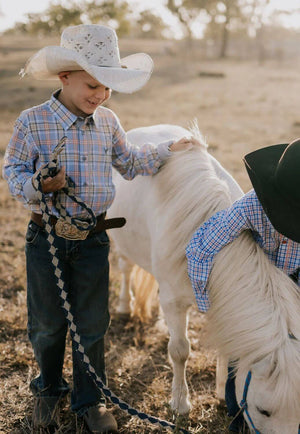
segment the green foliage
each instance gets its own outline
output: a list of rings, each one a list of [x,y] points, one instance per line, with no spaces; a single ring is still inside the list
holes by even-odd
[[[135,34],[140,37],[149,38],[158,38],[156,37],[162,38],[162,32],[166,29],[166,25],[160,17],[154,14],[149,10],[145,10],[140,13],[140,16],[136,23]]]
[[[16,24],[10,33],[25,33],[58,36],[65,27],[83,23],[106,24],[116,29],[119,37],[127,35],[141,37],[162,39],[164,32],[168,27],[161,17],[155,14],[155,9],[151,8],[151,1],[146,5],[141,13],[131,10],[131,0],[67,0],[62,7],[59,0],[53,0],[49,7],[41,13],[27,14],[27,21]],[[185,37],[190,41],[195,35],[194,30],[201,29],[204,41],[207,41],[209,46],[218,48],[220,57],[225,57],[228,52],[229,40],[234,36],[246,39],[256,38],[256,44],[262,54],[264,50],[264,40],[266,32],[265,13],[267,7],[271,0],[161,0],[164,5],[177,19]],[[280,27],[280,19],[285,14],[299,14],[299,5],[294,8],[291,12],[275,11],[269,19],[269,26]]]
[[[84,11],[88,19],[91,23],[98,24],[109,24],[114,26],[118,31],[118,35],[121,36],[125,35],[129,33],[131,29],[131,25],[130,21],[128,17],[131,11],[129,5],[126,1],[122,0],[94,0],[85,4]]]
[[[261,15],[270,0],[167,0],[167,6],[172,13],[177,16],[184,28],[185,34],[190,38],[193,36],[191,30],[193,24],[201,25],[201,17],[205,17],[205,24],[202,19],[202,26],[205,27],[204,38],[213,40],[214,42],[219,41],[221,45],[220,52],[220,57],[226,57],[229,35],[233,33],[237,33],[247,35],[252,28],[261,26]]]
[[[207,10],[207,4],[210,0],[167,0],[167,6],[172,13],[175,14],[183,26],[184,33],[188,38],[192,38],[191,26],[194,20],[196,20],[202,10]]]
[[[43,13],[27,14],[28,24],[25,24],[25,28],[28,33],[35,34],[39,33],[46,34],[55,34],[60,33],[66,27],[72,25],[76,25],[81,23],[81,11],[79,7],[75,6],[65,7],[61,5],[57,4],[51,4],[47,10]]]
[[[65,6],[53,1],[47,9],[41,13],[35,13],[27,14],[27,18],[26,23],[17,23],[12,30],[19,33],[23,33],[49,35],[59,35],[63,29],[69,26],[83,23],[100,24],[108,25],[116,29],[119,37],[125,36],[129,34],[134,34],[140,37],[162,37],[162,31],[167,27],[161,18],[154,14],[149,10],[142,11],[138,16],[133,19],[132,11],[127,0],[82,0],[80,3],[75,0],[70,0]]]
[[[110,24],[118,30],[119,37],[129,33],[131,28],[129,17],[130,9],[126,0],[103,0],[83,1],[79,3],[75,0],[70,0],[66,6],[53,2],[45,11],[41,13],[27,14],[27,23],[16,23],[15,30],[19,32],[24,32],[32,34],[59,34],[66,27],[80,24],[84,22],[104,24]]]

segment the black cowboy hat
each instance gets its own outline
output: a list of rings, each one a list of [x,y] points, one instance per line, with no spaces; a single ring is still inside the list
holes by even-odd
[[[289,144],[280,144],[267,147],[260,149],[248,154],[244,158],[244,162],[252,184],[259,200],[266,214],[274,227],[278,232],[296,242],[300,243],[300,138]]]

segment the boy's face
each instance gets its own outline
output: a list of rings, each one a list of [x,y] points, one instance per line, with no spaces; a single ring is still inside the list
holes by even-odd
[[[98,106],[102,104],[107,100],[108,100],[111,94],[111,90],[98,82],[85,71],[74,71],[70,72],[60,72],[59,77],[63,85],[63,88],[59,95],[59,99],[74,115],[85,117],[92,114]]]

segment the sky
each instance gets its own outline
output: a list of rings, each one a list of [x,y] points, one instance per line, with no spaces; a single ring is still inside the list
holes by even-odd
[[[30,13],[39,13],[46,10],[52,0],[0,0],[0,32],[13,26],[15,22],[23,22],[25,19],[25,14]],[[271,0],[270,8],[276,9],[285,9],[287,10],[295,8],[299,4],[299,0]],[[160,11],[161,16],[163,17],[164,11],[162,4],[166,1],[162,0],[151,0],[151,8]],[[291,26],[300,28],[300,16],[298,13],[295,17],[291,16],[286,24]],[[149,0],[133,0],[133,2],[141,8],[149,6]],[[60,4],[66,4],[66,0],[61,0]],[[168,21],[168,16],[164,16]],[[131,3],[130,0],[127,2]]]

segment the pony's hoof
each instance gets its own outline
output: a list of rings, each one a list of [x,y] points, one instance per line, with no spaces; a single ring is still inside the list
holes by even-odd
[[[179,403],[175,400],[172,399],[170,402],[170,406],[172,410],[172,411],[176,412],[180,415],[185,415],[189,413],[191,409],[191,404],[189,400],[187,399],[183,401],[184,400],[179,401],[181,402]]]
[[[159,332],[167,336],[168,334],[168,328],[164,319],[163,318],[159,318],[156,322],[155,325],[155,329]]]

